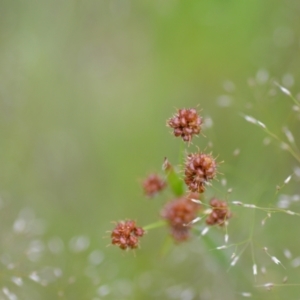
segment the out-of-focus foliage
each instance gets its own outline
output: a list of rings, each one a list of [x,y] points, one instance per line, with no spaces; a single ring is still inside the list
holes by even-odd
[[[254,286],[270,282],[281,283],[284,276],[288,276],[288,283],[297,283],[300,247],[296,239],[299,217],[276,213],[261,226],[266,214],[255,210],[235,208],[228,229],[229,243],[238,243],[248,238],[251,242],[235,266],[228,271],[234,247],[225,253],[225,259],[209,249],[223,244],[224,232],[213,227],[205,237],[198,237],[189,243],[173,246],[166,252],[163,247],[167,232],[165,228],[152,230],[141,240],[142,248],[135,253],[122,253],[115,247],[106,247],[110,242],[108,230],[114,228],[111,222],[128,218],[135,219],[141,226],[157,221],[161,207],[172,195],[167,193],[153,200],[145,200],[139,183],[147,173],[160,171],[165,156],[173,162],[180,161],[180,143],[165,125],[175,108],[199,106],[206,123],[205,136],[200,136],[189,149],[195,152],[196,146],[211,151],[221,162],[217,183],[206,191],[205,202],[213,196],[273,207],[287,195],[295,195],[291,210],[298,211],[299,177],[293,176],[291,182],[275,194],[276,188],[299,164],[274,141],[269,144],[263,131],[244,120],[243,115],[253,115],[283,139],[282,126],[289,126],[298,144],[300,140],[298,133],[299,117],[292,109],[293,102],[274,85],[274,80],[292,91],[296,98],[299,91],[300,4],[298,0],[276,1],[253,1],[107,0],[21,1],[1,0],[0,5],[0,189],[1,200],[0,221],[0,249],[1,299],[183,299],[240,299],[243,291],[261,299],[291,299],[299,295],[300,286],[276,287],[270,292]],[[278,265],[263,251],[263,246],[287,268]],[[259,271],[256,281],[252,273],[253,255]],[[291,252],[292,258],[288,260],[286,249]],[[227,188],[233,188],[232,194],[227,195]],[[268,271],[265,275],[260,272],[262,267]]]

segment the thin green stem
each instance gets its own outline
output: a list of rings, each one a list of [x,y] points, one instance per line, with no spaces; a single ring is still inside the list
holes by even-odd
[[[180,139],[179,154],[179,161],[178,159],[180,166],[183,166],[185,161],[185,153],[186,147],[185,149],[186,142],[185,142],[181,140]]]
[[[286,150],[289,151],[292,156],[299,162],[300,162],[300,158],[299,154],[294,151],[290,146],[289,144],[285,143],[284,143],[287,147]],[[264,130],[267,134],[275,139],[281,143],[282,143],[284,142],[281,139],[267,128],[264,128]]]
[[[289,283],[278,284],[268,283],[270,284],[258,285],[254,286],[257,287],[283,287],[296,286],[300,286],[300,284],[294,283],[296,284],[287,284]]]
[[[160,221],[147,225],[142,228],[145,230],[149,230],[165,226],[168,223],[164,220],[160,220]]]
[[[300,107],[300,103],[291,93],[290,97],[297,106]]]

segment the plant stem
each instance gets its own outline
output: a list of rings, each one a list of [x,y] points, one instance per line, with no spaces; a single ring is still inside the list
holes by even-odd
[[[162,220],[159,221],[148,225],[147,225],[142,228],[145,230],[149,230],[165,226],[167,224],[166,221]]]

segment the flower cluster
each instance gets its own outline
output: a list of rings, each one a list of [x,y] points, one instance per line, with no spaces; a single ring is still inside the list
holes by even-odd
[[[232,215],[228,208],[227,202],[214,198],[210,200],[210,205],[212,209],[211,213],[209,215],[206,220],[206,223],[209,225],[215,225],[224,226],[226,221],[232,216]]]
[[[174,135],[177,137],[182,137],[183,141],[188,142],[190,142],[193,136],[193,135],[197,135],[200,133],[201,129],[202,120],[200,116],[198,114],[196,110],[197,109],[191,108],[193,109],[179,109],[177,113],[171,118],[167,121],[167,125],[170,127],[174,129]]]
[[[190,233],[191,223],[197,216],[197,212],[200,210],[200,205],[190,200],[193,199],[198,199],[199,194],[195,193],[192,193],[185,197],[181,197],[167,203],[161,212],[161,216],[167,221],[170,227],[171,234],[175,240],[179,242],[188,239]]]
[[[139,238],[143,236],[145,232],[142,227],[137,227],[135,221],[131,220],[125,220],[127,221],[122,221],[118,222],[115,228],[111,233],[112,244],[115,245],[119,246],[120,248],[124,250],[129,249],[127,248],[133,249],[137,248],[139,245]]]
[[[159,192],[163,190],[166,186],[166,181],[161,178],[156,174],[150,174],[143,182],[143,186],[144,194],[148,196],[148,197],[152,197],[156,195]]]
[[[203,193],[205,190],[205,185],[208,181],[213,179],[216,174],[216,163],[212,156],[207,154],[201,153],[196,153],[188,155],[186,160],[185,167],[185,176],[184,180],[190,191],[195,192]]]

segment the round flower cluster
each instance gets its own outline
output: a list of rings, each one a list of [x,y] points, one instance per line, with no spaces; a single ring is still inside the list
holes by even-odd
[[[150,174],[143,182],[143,187],[145,195],[146,195],[150,197],[156,196],[155,195],[166,187],[166,182],[156,174]]]
[[[202,153],[197,153],[193,154],[188,154],[185,165],[185,176],[184,180],[188,187],[190,191],[195,192],[203,193],[205,190],[205,185],[208,181],[213,179],[216,174],[216,163],[213,157],[210,155]]]
[[[183,141],[188,142],[190,142],[193,136],[199,134],[201,130],[202,119],[201,118],[198,114],[196,110],[197,109],[191,108],[193,109],[179,109],[177,113],[171,118],[167,121],[167,125],[175,130],[173,132],[176,137],[182,137]]]
[[[231,212],[229,210],[226,202],[215,198],[214,198],[210,200],[210,205],[212,209],[212,211],[209,215],[206,220],[206,223],[209,225],[214,225],[216,224],[220,226],[224,226],[226,221],[227,220],[232,216]]]
[[[141,227],[137,227],[135,221],[131,220],[125,220],[127,221],[122,221],[118,222],[115,228],[111,233],[112,244],[115,245],[119,246],[120,248],[124,250],[129,249],[127,248],[133,249],[137,248],[139,245],[139,238],[143,236],[145,232]]]
[[[197,213],[200,208],[200,205],[190,200],[193,199],[198,199],[199,195],[198,193],[192,193],[185,197],[181,197],[167,203],[161,212],[161,216],[168,221],[170,228],[171,234],[175,240],[179,242],[188,239],[191,227],[191,222],[197,217]]]

